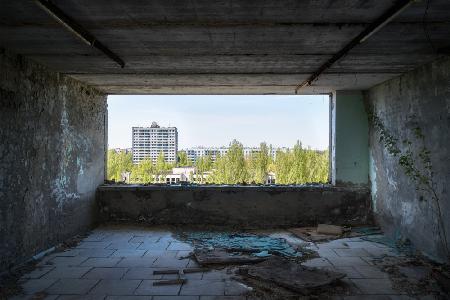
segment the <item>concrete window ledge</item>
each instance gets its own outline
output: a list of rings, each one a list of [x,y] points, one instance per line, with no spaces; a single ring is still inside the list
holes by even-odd
[[[368,223],[371,219],[370,212],[370,194],[368,188],[346,187],[337,187],[329,185],[283,186],[222,186],[218,185],[204,186],[183,186],[103,185],[97,189],[97,202],[99,206],[99,219],[103,222],[133,222],[163,225],[198,225],[237,226],[241,228],[259,228],[315,225],[321,223],[348,224],[352,225]]]

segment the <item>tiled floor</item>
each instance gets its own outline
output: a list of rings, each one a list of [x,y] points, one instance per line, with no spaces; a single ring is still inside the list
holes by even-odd
[[[198,300],[215,299],[246,299],[245,293],[249,290],[247,286],[233,279],[234,274],[227,273],[226,269],[186,275],[187,281],[184,285],[153,286],[154,280],[173,279],[173,275],[153,275],[154,270],[194,267],[199,267],[195,261],[185,257],[192,249],[191,245],[175,239],[169,230],[156,228],[118,227],[97,228],[75,247],[62,252],[54,253],[45,257],[32,272],[24,275],[21,281],[24,294],[12,299],[149,299],[155,300],[162,299]],[[309,260],[304,265],[334,269],[347,275],[344,280],[349,286],[350,295],[334,297],[339,299],[411,299],[401,291],[395,289],[388,275],[373,264],[372,259],[381,255],[397,256],[393,250],[383,245],[356,238],[342,239],[320,244],[309,244],[309,248],[316,250],[321,257]],[[273,236],[284,236],[292,243],[305,244],[302,240],[296,238],[285,232],[276,232]]]

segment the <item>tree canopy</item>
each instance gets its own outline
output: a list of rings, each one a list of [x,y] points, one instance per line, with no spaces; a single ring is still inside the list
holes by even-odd
[[[299,140],[290,150],[276,152],[275,160],[272,156],[272,147],[262,142],[258,150],[247,156],[244,155],[244,146],[239,142],[233,139],[226,154],[217,156],[214,162],[210,155],[198,157],[195,163],[189,161],[185,151],[178,152],[176,163],[169,163],[165,161],[164,152],[160,153],[155,163],[152,163],[151,159],[145,159],[133,166],[131,153],[117,153],[113,150],[108,151],[108,179],[112,180],[121,181],[123,172],[131,172],[131,182],[136,183],[153,183],[156,177],[166,174],[175,166],[189,166],[194,165],[196,168],[195,183],[227,184],[266,184],[269,173],[274,172],[276,184],[327,183],[329,176],[329,150],[319,151],[304,147]],[[190,174],[190,180],[194,179]]]

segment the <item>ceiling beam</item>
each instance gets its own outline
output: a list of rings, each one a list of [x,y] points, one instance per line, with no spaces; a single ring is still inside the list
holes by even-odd
[[[117,55],[94,37],[90,32],[85,29],[74,20],[66,14],[54,4],[47,0],[35,0],[36,3],[51,16],[55,19],[81,40],[87,44],[98,49],[111,59],[117,63],[122,69],[125,65],[125,62]]]
[[[377,32],[395,18],[399,14],[409,6],[415,0],[399,0],[385,12],[372,23],[367,26],[360,34],[353,39],[347,44],[338,52],[334,55],[322,65],[307,79],[298,85],[295,89],[295,93],[298,94],[298,90],[306,86],[310,86],[312,82],[318,78],[322,73],[333,65],[337,61],[343,57],[352,49],[361,43],[365,41],[371,36]]]

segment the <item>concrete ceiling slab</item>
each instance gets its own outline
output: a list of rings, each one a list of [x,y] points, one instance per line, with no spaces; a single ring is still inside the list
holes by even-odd
[[[126,62],[124,69],[97,50],[85,44],[50,16],[32,1],[3,1],[0,13],[0,46],[24,55],[52,69],[94,86],[107,93],[126,94],[293,94],[296,85],[307,78],[367,26],[394,4],[394,0],[240,1],[190,1],[182,4],[178,1],[54,0],[55,4]],[[311,87],[303,88],[300,93],[327,93],[337,89],[365,89],[433,60],[450,49],[450,2],[446,0],[426,0],[413,3],[393,21],[338,61],[315,81]]]

